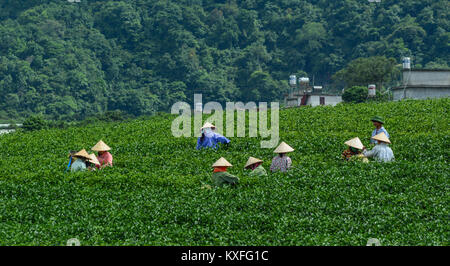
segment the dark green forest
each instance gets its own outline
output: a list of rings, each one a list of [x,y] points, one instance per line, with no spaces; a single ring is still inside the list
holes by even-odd
[[[150,115],[158,111],[169,111],[172,104],[178,100],[192,102],[194,93],[203,93],[203,101],[267,101],[280,99],[288,89],[288,76],[292,74],[313,76],[318,85],[335,84],[333,77],[355,59],[381,56],[394,59],[399,65],[403,56],[412,56],[414,68],[445,68],[450,61],[449,0],[383,0],[379,3],[371,3],[367,0],[281,0],[277,1],[255,0],[143,0],[129,1],[83,0],[79,3],[71,3],[66,0],[0,0],[0,120],[22,119],[32,114],[42,114],[48,119],[77,120],[108,111],[120,110],[133,116]]]

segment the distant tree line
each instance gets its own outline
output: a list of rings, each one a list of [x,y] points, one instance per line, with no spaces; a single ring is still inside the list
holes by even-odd
[[[125,114],[133,116],[149,115],[159,111],[168,111],[175,101],[192,102],[194,93],[202,93],[204,101],[268,101],[280,99],[288,89],[287,78],[292,73],[314,74],[317,85],[341,82],[342,86],[367,85],[367,81],[374,82],[382,86],[391,80],[396,67],[402,56],[412,56],[415,67],[445,68],[450,60],[449,6],[447,0],[410,0],[406,1],[384,0],[380,3],[354,0],[289,0],[271,1],[259,0],[151,0],[117,1],[93,0],[71,3],[67,1],[33,0],[22,1],[2,0],[0,6],[0,120],[21,119],[32,114],[40,114],[48,119],[63,120],[80,120],[110,111],[118,110]],[[369,70],[361,76],[355,75],[354,70],[367,65],[367,58],[377,59],[369,62],[382,62],[373,66],[377,75]]]

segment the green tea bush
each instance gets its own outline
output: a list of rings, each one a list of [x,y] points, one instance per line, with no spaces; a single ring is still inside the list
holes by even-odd
[[[260,138],[231,138],[232,144],[228,149],[195,151],[196,138],[173,138],[170,131],[171,123],[174,117],[169,115],[131,121],[16,133],[0,136],[0,245],[65,245],[69,238],[78,238],[82,245],[365,245],[370,237],[379,239],[382,245],[448,245],[449,165],[449,115],[450,99],[354,104],[287,109],[280,112],[280,138],[296,149],[290,156],[293,161],[293,169],[287,173],[270,174],[264,178],[250,178],[243,167],[249,156],[265,159],[263,166],[268,170],[274,154],[272,149],[260,149]],[[375,115],[384,116],[396,159],[393,163],[375,163],[344,162],[339,158],[347,140],[358,135],[367,147],[373,126],[369,119]],[[114,157],[114,167],[94,172],[64,173],[68,151],[92,147],[100,138],[111,146]],[[222,155],[234,165],[229,171],[242,179],[237,189],[224,188],[201,189],[202,183],[210,183],[211,164]]]
[[[29,117],[23,122],[23,126],[22,128],[26,131],[32,131],[44,129],[49,127],[49,126],[48,122],[44,119],[42,115],[33,115]]]

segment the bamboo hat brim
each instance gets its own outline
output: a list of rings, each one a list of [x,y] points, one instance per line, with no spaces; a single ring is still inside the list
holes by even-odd
[[[95,146],[91,148],[91,150],[96,151],[107,151],[111,150],[111,148],[101,140],[95,145]]]
[[[360,137],[355,137],[357,138],[354,138],[345,142],[345,144],[349,146],[357,149],[362,150],[364,146],[359,138]]]
[[[256,163],[260,163],[264,162],[260,159],[252,157],[249,157],[248,161],[247,162],[244,167],[245,168],[246,168]]]
[[[284,153],[293,152],[294,150],[294,149],[284,142],[282,142],[274,151],[274,153]]]
[[[384,132],[382,132],[376,135],[377,136],[372,137],[372,139],[383,142],[391,144],[391,142]]]
[[[95,154],[90,154],[89,157],[90,157],[88,161],[96,165],[100,165],[100,163],[97,158]]]
[[[213,167],[232,167],[232,163],[231,165],[225,158],[221,157],[220,159],[215,162],[212,166]]]
[[[85,149],[83,149],[81,150],[72,156],[75,157],[79,157],[87,159],[90,159],[90,155],[87,153]]]
[[[208,122],[206,122],[201,129],[208,128],[216,128],[212,123]]]

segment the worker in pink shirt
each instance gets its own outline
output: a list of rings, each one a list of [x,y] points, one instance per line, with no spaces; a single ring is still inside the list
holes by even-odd
[[[97,151],[99,153],[98,154],[97,158],[100,164],[98,167],[98,168],[102,168],[106,166],[113,166],[113,158],[110,152],[111,148],[101,140],[92,148],[93,151]]]

